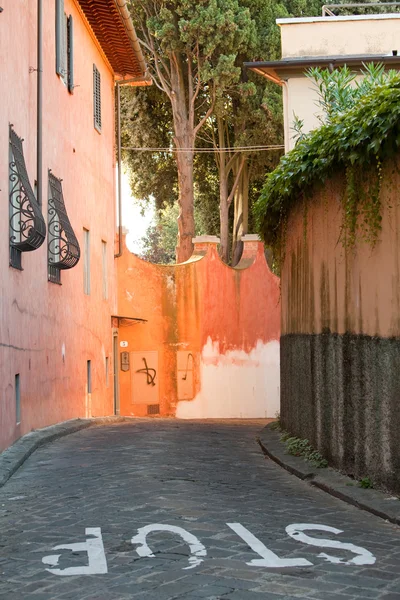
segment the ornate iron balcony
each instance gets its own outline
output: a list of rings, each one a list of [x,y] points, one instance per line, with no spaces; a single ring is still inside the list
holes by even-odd
[[[55,268],[62,270],[73,268],[78,263],[80,256],[80,247],[68,217],[64,201],[62,187],[62,180],[54,176],[49,169],[49,188],[48,211],[48,263],[53,273]]]
[[[10,124],[10,161],[9,165],[10,171],[9,177],[10,185],[9,201],[10,207],[10,246],[20,252],[32,251],[38,249],[42,244],[46,235],[46,225],[40,208],[29,180],[24,158],[22,145],[23,139],[18,136]]]

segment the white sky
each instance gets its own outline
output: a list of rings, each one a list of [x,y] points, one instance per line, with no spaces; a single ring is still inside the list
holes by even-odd
[[[129,178],[126,172],[122,171],[122,224],[124,228],[128,230],[126,241],[128,249],[132,252],[139,253],[141,249],[141,239],[145,234],[147,229],[152,222],[155,213],[154,206],[149,206],[146,210],[146,215],[141,215],[141,207],[136,203],[131,191],[129,183]]]

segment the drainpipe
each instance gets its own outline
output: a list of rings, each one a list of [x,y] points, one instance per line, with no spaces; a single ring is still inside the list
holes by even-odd
[[[116,82],[116,87],[117,95],[116,93],[117,109],[117,157],[118,179],[118,189],[117,193],[118,203],[118,253],[114,255],[114,258],[119,258],[122,254],[122,175],[121,168],[122,170],[121,149],[121,121],[120,82]]]
[[[37,200],[40,206],[42,203],[42,139],[43,105],[43,33],[43,19],[42,0],[38,0],[37,5]]]
[[[282,80],[282,84],[284,97],[284,131],[285,153],[287,153],[290,149],[290,138],[289,105],[289,97],[288,84],[287,80]]]

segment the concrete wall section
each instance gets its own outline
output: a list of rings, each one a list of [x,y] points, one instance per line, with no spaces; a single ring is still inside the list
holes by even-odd
[[[126,250],[118,263],[119,291],[119,314],[146,319],[145,323],[128,326],[121,325],[119,335],[143,362],[142,369],[135,368],[135,374],[120,371],[120,392],[121,414],[141,416],[153,413],[155,384],[159,386],[159,414],[188,418],[207,418],[274,417],[279,408],[279,353],[280,317],[279,280],[268,269],[261,243],[250,238],[246,241],[243,259],[236,270],[224,265],[219,258],[215,241],[200,241],[196,243],[193,257],[186,263],[172,266],[155,265],[142,261]],[[133,401],[136,377],[141,377],[142,402]],[[157,352],[146,361],[148,351]],[[156,381],[150,381],[155,369],[157,373]]]
[[[329,182],[308,201],[306,213],[301,201],[289,218],[286,243],[286,255],[282,271],[281,414],[284,426],[295,435],[309,439],[337,467],[358,478],[367,477],[393,490],[400,491],[400,322],[400,205],[397,191],[400,185],[400,176],[392,164],[385,168],[381,195],[383,216],[381,237],[375,248],[359,240],[355,249],[345,250],[339,241],[342,219],[341,202],[344,181],[338,174],[335,183]]]
[[[281,29],[282,51],[282,58],[311,56],[362,55],[391,54],[393,50],[398,50],[398,29],[400,21],[400,14],[383,14],[375,15],[356,16],[352,15],[336,17],[317,17],[290,19],[277,19]]]
[[[195,419],[200,418],[246,418],[275,417],[280,408],[279,395],[280,382],[279,377],[279,341],[275,340],[267,343],[259,342],[249,353],[244,350],[231,350],[221,354],[218,342],[213,343],[210,337],[203,348],[200,358],[200,374],[201,388],[192,401],[179,401],[176,413],[177,418]]]

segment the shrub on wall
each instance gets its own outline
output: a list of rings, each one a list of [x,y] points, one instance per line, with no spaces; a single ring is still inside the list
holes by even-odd
[[[341,242],[353,246],[358,235],[373,245],[378,241],[381,228],[381,213],[380,192],[382,177],[382,162],[398,153],[400,143],[400,73],[391,71],[386,74],[385,80],[367,89],[350,109],[332,115],[329,121],[300,139],[293,150],[283,156],[277,168],[267,176],[262,192],[255,206],[255,213],[258,231],[268,245],[275,247],[280,245],[285,234],[285,223],[292,207],[306,198],[315,186],[324,182],[335,173],[341,172],[345,174],[346,183],[342,199],[343,207],[343,220]]]

